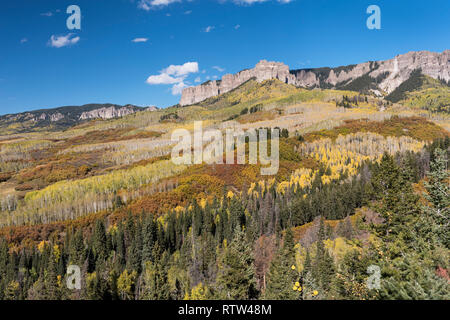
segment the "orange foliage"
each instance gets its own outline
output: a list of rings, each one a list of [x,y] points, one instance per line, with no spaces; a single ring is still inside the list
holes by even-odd
[[[216,177],[204,174],[197,174],[179,179],[179,185],[174,190],[166,192],[159,192],[139,199],[128,206],[133,214],[138,214],[142,212],[152,213],[158,216],[166,212],[179,206],[183,207],[187,205],[194,199],[199,202],[203,199],[210,199],[214,196],[220,196],[224,188],[224,182]]]
[[[429,141],[439,138],[444,138],[450,134],[444,129],[422,117],[399,117],[395,116],[390,119],[382,121],[370,121],[366,119],[356,120],[345,120],[344,124],[336,128],[329,130],[323,130],[306,134],[304,137],[306,141],[312,141],[323,138],[328,138],[335,139],[340,135],[346,135],[351,133],[364,132],[371,132],[380,134],[384,136],[393,136],[397,137],[402,136],[408,136],[418,140]]]

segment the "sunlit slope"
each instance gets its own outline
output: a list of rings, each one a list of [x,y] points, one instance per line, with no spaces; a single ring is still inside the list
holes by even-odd
[[[434,113],[438,112],[443,113],[450,114],[450,88],[448,84],[424,75],[419,72],[421,71],[415,71],[408,80],[403,83],[395,90],[391,94],[386,97],[386,99],[392,102],[398,103],[408,107],[427,110]]]
[[[2,196],[0,218],[2,225],[38,224],[53,221],[65,221],[101,212],[108,215],[115,211],[117,198],[124,203],[121,214],[131,211],[138,215],[143,209],[160,216],[169,210],[186,207],[192,200],[203,201],[228,193],[239,194],[251,185],[267,178],[260,177],[260,165],[200,165],[183,168],[174,167],[169,160],[172,147],[171,134],[174,129],[183,128],[193,132],[195,120],[203,120],[203,130],[210,128],[224,129],[230,126],[240,129],[275,127],[289,130],[289,138],[283,137],[280,142],[280,164],[278,174],[273,177],[276,184],[284,182],[280,190],[300,179],[304,183],[322,166],[330,166],[331,173],[324,175],[332,178],[338,171],[354,172],[358,167],[336,166],[337,160],[331,165],[326,160],[334,159],[337,152],[323,153],[304,152],[304,144],[320,140],[326,145],[340,141],[340,136],[356,135],[350,144],[365,138],[373,142],[369,150],[376,150],[377,146],[385,145],[387,150],[416,151],[434,139],[448,137],[448,131],[442,128],[450,123],[443,113],[432,113],[416,106],[410,107],[371,95],[348,91],[297,88],[276,80],[257,81],[251,79],[232,91],[187,107],[176,106],[154,111],[147,110],[115,119],[86,121],[61,131],[28,132],[6,135],[0,138],[0,192]],[[384,149],[375,154],[362,152],[359,156],[352,150],[344,160],[358,163],[362,159],[375,161]],[[425,90],[435,90],[437,83],[431,83]]]

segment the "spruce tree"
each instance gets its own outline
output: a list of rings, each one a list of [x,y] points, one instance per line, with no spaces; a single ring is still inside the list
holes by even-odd
[[[295,266],[295,256],[293,236],[291,228],[287,228],[286,231],[283,247],[279,251],[271,263],[267,277],[267,284],[264,296],[266,299],[275,300],[293,300],[298,299],[301,295],[298,290],[293,290],[295,283],[299,281],[299,274]]]
[[[105,226],[103,221],[99,219],[96,222],[93,235],[92,245],[92,249],[95,261],[100,263],[104,261],[106,259],[107,255],[107,240]]]
[[[46,270],[44,272],[44,299],[49,300],[54,300],[59,299],[59,290],[57,281],[56,264],[55,257],[53,253],[51,253],[50,252],[49,259]]]
[[[374,263],[382,269],[381,287],[377,290],[378,296],[383,299],[447,299],[450,286],[446,279],[437,275],[436,270],[438,266],[438,261],[448,264],[448,250],[438,250],[438,246],[431,231],[430,220],[420,209],[417,196],[413,192],[410,181],[405,177],[409,176],[397,166],[389,156],[384,156],[374,180],[374,189],[383,191],[379,198],[379,204],[374,208],[385,220],[374,228],[381,240],[381,248],[374,251],[373,256],[378,256],[379,260]],[[436,205],[439,206],[439,201],[435,201]]]
[[[450,189],[448,181],[450,174],[447,168],[447,155],[445,151],[437,147],[434,152],[434,158],[430,165],[431,169],[428,175],[429,181],[425,181],[425,187],[427,192],[425,196],[430,205],[424,206],[424,211],[429,215],[433,222],[433,231],[437,236],[439,240],[447,249],[450,248]]]
[[[315,259],[313,266],[312,274],[317,284],[322,291],[329,291],[332,283],[334,279],[334,275],[335,269],[333,259],[330,255],[328,251],[325,247],[324,240],[326,240],[326,229],[323,217],[321,218],[319,228]]]
[[[236,300],[237,299],[253,299],[257,297],[255,270],[253,265],[254,260],[251,247],[246,238],[244,233],[239,226],[235,232],[235,235],[228,248],[225,248],[219,262],[219,272],[216,283],[220,298]]]

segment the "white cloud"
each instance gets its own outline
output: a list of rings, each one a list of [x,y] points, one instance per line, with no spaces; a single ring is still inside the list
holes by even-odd
[[[196,77],[194,81],[196,83],[197,83],[201,82],[201,78],[200,77]]]
[[[181,0],[152,0],[150,1],[151,5],[156,6],[166,6],[172,3],[179,2],[181,2]]]
[[[184,14],[188,15],[192,13],[192,10],[188,10],[184,12]]]
[[[151,11],[149,10],[167,6],[173,3],[180,2],[182,2],[182,0],[139,0],[138,4],[138,8],[147,11]],[[285,4],[293,1],[295,0],[228,0],[238,5],[251,5],[255,3],[260,3],[270,1],[274,1]],[[193,11],[189,10],[185,12],[185,14],[189,14]],[[227,0],[219,0],[219,2],[226,2]],[[193,0],[188,0],[189,3]]]
[[[173,84],[182,82],[185,79],[181,77],[177,78],[175,78],[165,73],[161,73],[163,74],[156,75],[152,75],[148,77],[146,81],[147,83],[152,85],[163,84]]]
[[[76,36],[74,38],[72,33],[70,33],[64,36],[58,36],[52,35],[48,44],[52,47],[59,48],[72,45],[77,43],[80,39],[80,37]]]
[[[181,82],[179,83],[174,85],[171,90],[172,94],[175,95],[181,94],[183,89],[188,86],[183,82]]]
[[[47,12],[39,14],[42,16],[46,16],[49,17],[53,16],[53,13],[51,12]]]
[[[210,26],[206,27],[204,31],[207,33],[208,33],[214,29],[215,29],[215,26]]]
[[[148,40],[148,38],[135,38],[131,41],[136,43],[143,42],[147,42]]]
[[[20,41],[20,43],[23,43],[28,42],[28,39],[26,38],[22,38]]]
[[[176,2],[181,2],[181,0],[140,0],[138,3],[138,8],[147,11],[151,10],[153,8],[163,7]]]
[[[198,62],[187,62],[181,65],[172,65],[160,71],[159,75],[152,75],[147,78],[146,82],[151,85],[164,84],[173,84],[172,90],[172,94],[176,95],[181,93],[183,88],[188,86],[183,82],[190,73],[199,73]]]
[[[233,2],[239,5],[250,5],[256,3],[260,3],[269,1],[271,0],[233,0]],[[275,0],[278,2],[284,4],[289,3],[295,0]]]
[[[196,62],[187,62],[182,65],[171,65],[162,71],[162,73],[166,73],[170,75],[181,76],[185,76],[189,74],[190,73],[197,73],[199,69],[198,68],[198,63]]]
[[[240,28],[241,26],[238,24],[234,26],[235,31],[236,30]]]
[[[226,71],[225,70],[225,69],[218,66],[213,66],[212,68],[220,72]]]

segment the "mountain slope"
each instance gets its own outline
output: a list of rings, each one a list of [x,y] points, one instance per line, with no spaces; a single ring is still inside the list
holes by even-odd
[[[417,108],[431,111],[432,112],[439,112],[450,113],[450,88],[448,84],[442,81],[437,80],[422,74],[420,70],[415,70],[409,79],[404,82],[385,98],[387,100],[393,102],[402,104],[409,107]]]
[[[11,114],[0,116],[0,135],[34,131],[49,130],[61,130],[91,119],[108,119],[120,117],[144,110],[145,108],[129,105],[122,106],[114,104],[88,104],[81,106],[67,106],[50,109],[45,109],[37,110],[15,114]]]
[[[393,92],[398,86],[409,78],[414,70],[421,69],[423,74],[435,79],[450,80],[450,49],[440,53],[426,51],[412,52],[396,56],[392,59],[383,61],[374,61],[333,68],[326,67],[321,68],[290,70],[288,66],[279,62],[260,61],[253,69],[247,69],[232,75],[227,73],[221,80],[212,81],[193,87],[184,88],[180,102],[181,106],[199,103],[204,100],[230,91],[252,78],[256,78],[258,82],[270,79],[277,79],[285,83],[306,88],[341,89],[358,91],[364,93],[373,92],[379,96]]]

